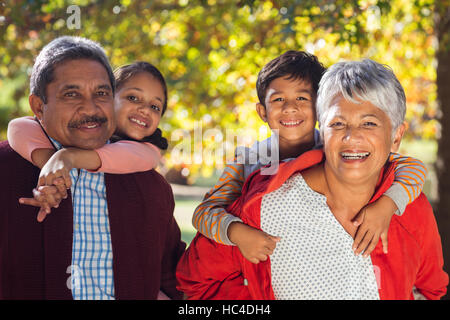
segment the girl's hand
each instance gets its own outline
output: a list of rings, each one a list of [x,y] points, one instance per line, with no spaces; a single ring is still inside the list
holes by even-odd
[[[53,154],[53,155],[42,168],[40,174],[38,182],[38,186],[45,186],[55,185],[62,194],[66,193],[65,189],[69,189],[71,186],[70,170],[73,168],[73,163],[72,154],[69,149],[62,149]],[[55,183],[59,177],[62,179],[63,183]]]
[[[384,253],[388,254],[388,231],[391,219],[397,208],[394,202],[388,196],[383,196],[376,201],[364,207],[353,220],[353,225],[358,226],[353,245],[354,253],[357,255],[364,251],[363,257],[368,257],[375,248],[381,238]]]
[[[251,262],[257,264],[261,261],[266,261],[269,255],[271,255],[276,246],[276,243],[280,241],[281,237],[272,236],[262,231],[239,222],[232,222],[228,228],[228,236],[231,241],[236,244],[244,257]]]

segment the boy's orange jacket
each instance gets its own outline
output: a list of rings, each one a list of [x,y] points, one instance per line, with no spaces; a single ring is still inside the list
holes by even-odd
[[[380,298],[384,300],[413,299],[413,286],[428,299],[438,299],[445,294],[449,276],[443,271],[443,260],[441,242],[432,209],[424,193],[408,206],[402,216],[394,215],[391,221],[388,234],[389,244],[389,254],[383,254],[381,240],[371,254],[379,289]],[[178,289],[182,291],[191,299],[218,299],[222,300],[243,299],[275,299],[271,284],[270,257],[267,261],[254,264],[245,259],[236,246],[228,246],[217,243],[198,233],[181,259],[177,269]],[[260,175],[258,170],[248,178],[242,189],[242,196],[229,207],[228,211],[239,217],[248,225],[260,229],[260,211],[262,196],[279,188],[291,175],[321,162],[323,158],[323,151],[313,149],[294,160],[280,164],[279,171],[276,175]],[[394,172],[392,165],[386,167],[380,176],[380,180],[371,202],[375,201],[393,184]]]

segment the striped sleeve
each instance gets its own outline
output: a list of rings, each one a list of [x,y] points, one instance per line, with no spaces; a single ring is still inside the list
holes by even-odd
[[[205,236],[221,244],[230,245],[235,245],[228,239],[227,232],[230,222],[241,221],[238,217],[226,212],[224,208],[231,204],[241,195],[241,191],[244,180],[244,164],[234,163],[227,164],[217,183],[205,196],[201,204],[195,210],[192,221],[194,227]]]
[[[427,170],[423,162],[417,159],[395,153],[391,153],[389,157],[389,161],[395,163],[395,175],[394,182],[392,185],[384,194],[392,199],[396,204],[398,209],[396,213],[398,215],[402,215],[407,205],[411,203],[421,194],[425,181],[427,173]]]

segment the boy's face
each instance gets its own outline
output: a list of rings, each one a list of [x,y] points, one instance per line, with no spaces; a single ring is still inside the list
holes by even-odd
[[[257,111],[262,120],[266,122],[272,130],[277,129],[279,130],[280,147],[292,145],[293,146],[305,143],[310,143],[314,141],[314,129],[316,122],[315,103],[316,95],[310,82],[300,79],[291,79],[287,76],[274,79],[269,85],[267,89],[265,101],[266,107],[259,103],[257,105]]]

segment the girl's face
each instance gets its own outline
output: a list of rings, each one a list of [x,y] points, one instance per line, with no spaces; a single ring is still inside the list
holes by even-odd
[[[117,126],[116,133],[124,135],[134,139],[139,140],[154,133],[158,126],[162,115],[163,106],[166,98],[164,92],[162,84],[152,75],[147,72],[141,72],[133,76],[124,83],[116,93],[115,98],[115,110]]]

